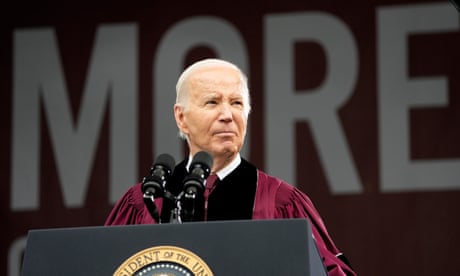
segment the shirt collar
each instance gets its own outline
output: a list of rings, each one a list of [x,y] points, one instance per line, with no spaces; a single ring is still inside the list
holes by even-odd
[[[241,157],[239,153],[238,153],[236,157],[226,166],[220,170],[216,173],[219,179],[220,180],[224,179],[229,174],[240,165],[241,161]],[[188,172],[192,161],[192,157],[190,154],[186,167],[186,168]]]

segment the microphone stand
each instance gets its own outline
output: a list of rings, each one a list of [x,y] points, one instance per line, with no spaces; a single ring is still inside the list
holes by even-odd
[[[175,196],[171,193],[169,191],[165,191],[165,197],[174,202],[175,206],[175,208],[171,210],[170,221],[169,223],[174,224],[182,224],[182,220],[181,216],[182,208],[180,200],[181,195],[180,193],[178,197]]]
[[[167,154],[162,154],[157,157],[155,162],[152,166],[150,170],[150,174],[143,178],[141,187],[143,194],[143,200],[151,216],[155,221],[157,223],[162,223],[155,203],[155,197],[161,198],[165,193],[164,189],[166,185],[167,180],[172,173],[174,168],[175,162],[173,157]]]
[[[192,222],[195,210],[195,203],[196,193],[185,193],[183,190],[178,196],[174,196],[171,192],[165,191],[164,197],[174,202],[175,207],[171,211],[169,223],[174,224],[181,224],[184,222]],[[159,212],[152,208],[153,211],[150,211],[149,205],[146,201],[146,204],[152,216],[157,216]],[[153,200],[149,201],[153,203]]]
[[[163,207],[165,206],[165,201],[168,201],[168,208],[175,206],[171,211],[169,222],[164,218],[165,222],[178,223],[193,221],[197,195],[203,194],[205,182],[210,173],[213,161],[212,156],[204,150],[195,154],[190,167],[190,171],[183,181],[183,190],[176,196],[166,189],[166,178],[170,176],[175,163],[173,158],[166,154],[160,155],[151,170],[150,175],[143,179],[142,191],[144,192],[143,199],[146,206],[150,214],[157,224],[162,222],[155,204],[155,197],[163,197]],[[166,212],[164,207],[161,212]]]
[[[171,214],[169,223],[174,224],[181,224],[185,221],[191,221],[193,214],[189,215],[183,212],[181,201],[181,198],[184,193],[179,194],[176,198],[173,194],[168,191],[165,191],[164,198],[168,198],[168,199],[173,201],[175,205],[175,208],[171,210]],[[155,200],[153,194],[144,193],[143,198],[145,204],[151,216],[155,221],[156,223],[160,224],[162,223],[157,209],[155,204]],[[186,216],[186,220],[183,220],[182,216]],[[192,205],[194,207],[194,201]]]
[[[182,192],[175,198],[170,192],[165,192],[169,194],[169,199],[173,201],[175,206],[171,211],[169,223],[174,224],[181,224],[184,222],[188,222],[192,221],[194,213],[195,201],[194,203],[195,198],[195,194],[189,194]],[[183,207],[184,204],[184,209]]]
[[[153,194],[150,194],[146,192],[146,193],[143,194],[143,199],[146,206],[150,214],[155,221],[157,223],[161,223],[160,220],[159,214],[154,201],[155,201],[154,196]]]
[[[180,206],[180,211],[182,206],[181,204],[185,205],[184,206],[183,212],[180,213],[184,222],[188,222],[192,221],[194,216],[195,210],[195,205],[196,193],[180,193],[183,197],[179,199],[178,204],[179,208]]]
[[[195,213],[196,198],[203,194],[205,187],[205,182],[211,171],[213,160],[212,156],[208,153],[204,151],[199,151],[201,152],[196,153],[191,162],[188,174],[183,181],[183,190],[179,195],[177,201],[177,211],[178,216],[185,222],[189,222],[193,220]]]

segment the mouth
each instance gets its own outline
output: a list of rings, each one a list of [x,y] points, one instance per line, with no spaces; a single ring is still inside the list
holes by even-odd
[[[233,131],[218,131],[214,133],[214,135],[219,136],[233,136],[237,134]]]

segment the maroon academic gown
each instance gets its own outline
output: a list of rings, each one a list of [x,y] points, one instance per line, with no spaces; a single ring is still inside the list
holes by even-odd
[[[301,218],[308,219],[312,227],[313,237],[329,275],[357,275],[340,257],[341,253],[332,241],[320,216],[310,199],[298,189],[279,179],[260,171],[243,158],[241,163],[236,169],[223,179],[218,181],[207,200],[206,220],[270,219]],[[151,224],[155,223],[144,202],[140,182],[129,189],[116,204],[106,220],[105,225]],[[167,186],[167,190],[177,195],[183,189],[180,184],[187,173],[185,168],[186,160],[175,167],[171,182],[176,184]],[[169,220],[170,214],[174,204],[163,198],[157,198],[155,204],[163,222]],[[205,199],[198,197],[196,206],[203,206],[195,209],[194,221],[203,221],[205,216],[204,203]]]

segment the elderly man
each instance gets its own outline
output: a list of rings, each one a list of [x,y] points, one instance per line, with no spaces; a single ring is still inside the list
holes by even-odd
[[[310,221],[315,241],[329,275],[355,275],[330,237],[322,220],[309,198],[299,190],[285,182],[261,171],[240,156],[240,151],[244,143],[250,106],[250,99],[246,77],[237,66],[226,61],[215,59],[205,59],[190,66],[181,75],[176,86],[177,95],[174,113],[181,137],[185,138],[188,144],[190,156],[175,167],[174,172],[166,188],[172,193],[178,195],[182,190],[181,185],[189,167],[193,156],[198,152],[205,151],[211,154],[213,159],[211,173],[217,175],[218,179],[210,188],[211,192],[197,198],[193,221],[294,218],[305,218]],[[144,204],[141,182],[128,190],[118,202],[107,219],[105,225],[146,224],[155,222]],[[160,213],[162,221],[168,222],[174,207],[173,202],[160,198],[155,203]]]

